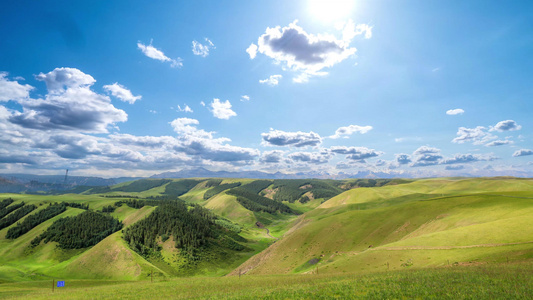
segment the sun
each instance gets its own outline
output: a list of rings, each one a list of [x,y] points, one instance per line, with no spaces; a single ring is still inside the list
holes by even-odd
[[[354,4],[355,0],[308,0],[308,8],[311,15],[315,18],[321,21],[326,22],[332,22],[344,20],[348,18],[351,14]]]

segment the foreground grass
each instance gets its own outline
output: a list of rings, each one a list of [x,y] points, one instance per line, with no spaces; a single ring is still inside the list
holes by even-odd
[[[63,299],[137,299],[156,298],[241,299],[351,299],[355,298],[366,299],[396,299],[400,298],[449,299],[531,299],[533,295],[533,263],[521,264],[438,268],[434,269],[397,271],[384,273],[364,275],[293,275],[225,277],[219,278],[183,278],[153,283],[146,281],[135,282],[74,280],[66,282],[66,288],[57,288],[53,294],[51,288],[51,281],[0,284],[0,298]]]

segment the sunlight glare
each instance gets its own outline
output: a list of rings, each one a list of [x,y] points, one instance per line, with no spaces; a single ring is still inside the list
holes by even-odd
[[[308,8],[310,13],[313,17],[318,19],[324,22],[331,22],[343,20],[349,17],[351,13],[353,8],[354,0],[308,0]]]

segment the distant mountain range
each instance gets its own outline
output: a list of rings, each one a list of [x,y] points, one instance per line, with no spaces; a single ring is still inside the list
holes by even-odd
[[[109,179],[98,177],[76,176],[68,176],[65,183],[65,175],[44,175],[22,174],[0,174],[0,193],[18,193],[25,192],[29,193],[36,192],[61,191],[69,190],[77,186],[110,186],[118,183],[140,179],[140,177],[131,177],[109,178]]]

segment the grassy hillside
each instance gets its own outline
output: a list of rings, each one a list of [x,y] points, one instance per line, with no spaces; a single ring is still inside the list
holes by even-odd
[[[442,268],[500,263],[533,261],[533,180],[506,178],[445,178],[414,180],[271,180],[194,178],[190,179],[150,179],[124,183],[114,186],[85,191],[81,194],[47,195],[2,194],[0,200],[10,197],[14,199],[13,205],[23,202],[38,207],[17,222],[44,209],[50,203],[65,202],[89,205],[90,210],[115,209],[109,215],[121,221],[126,229],[144,224],[146,230],[154,225],[155,240],[146,244],[150,251],[125,241],[123,230],[113,233],[94,246],[81,249],[61,249],[56,242],[42,243],[33,249],[30,242],[57,220],[82,213],[83,209],[67,207],[66,211],[42,223],[16,239],[5,239],[6,232],[16,224],[0,229],[0,282],[24,281],[54,278],[122,280],[142,280],[152,273],[158,281],[177,276],[207,276],[236,275],[240,272],[250,275],[298,274],[332,274],[354,273],[362,274]],[[154,218],[150,224],[141,223],[154,214],[157,206],[166,201],[176,201],[178,197],[186,201],[190,213],[197,204],[208,210],[200,215],[211,215],[209,241],[189,254],[176,247],[180,236],[171,234],[177,230],[162,228]]]
[[[431,179],[395,186],[375,188],[357,188],[334,197],[317,208],[304,214],[293,224],[293,228],[281,239],[264,251],[243,264],[240,268],[251,274],[305,273],[319,268],[320,272],[328,273],[349,272],[375,272],[390,269],[420,268],[444,266],[450,264],[475,264],[493,262],[529,260],[533,258],[533,180],[492,179],[438,180]]]

